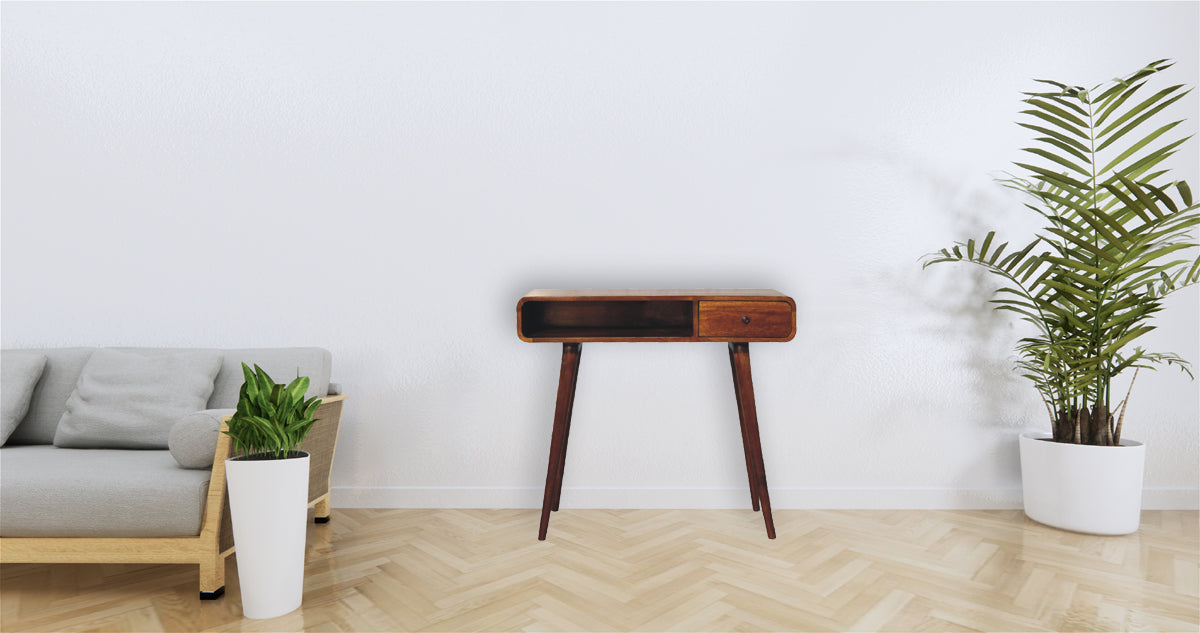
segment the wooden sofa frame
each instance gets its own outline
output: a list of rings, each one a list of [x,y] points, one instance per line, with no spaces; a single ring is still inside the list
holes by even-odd
[[[225,461],[231,454],[231,439],[222,432],[218,439],[199,535],[191,537],[118,537],[104,538],[12,537],[0,538],[0,563],[92,563],[199,564],[200,599],[210,600],[219,598],[225,592],[225,560],[234,550],[226,484]],[[345,395],[325,396],[314,417],[316,421],[300,449],[310,452],[309,507],[315,508],[315,522],[324,523],[330,521],[330,476]],[[227,428],[223,420],[222,430]]]

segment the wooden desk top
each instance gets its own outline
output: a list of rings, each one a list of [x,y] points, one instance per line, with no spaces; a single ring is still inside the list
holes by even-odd
[[[527,342],[716,342],[789,341],[795,336],[795,300],[775,290],[760,289],[544,289],[529,292],[517,302],[518,337]]]
[[[548,300],[624,299],[633,300],[672,299],[705,300],[792,300],[779,292],[768,289],[537,289],[529,292],[522,298],[521,302],[531,299]]]

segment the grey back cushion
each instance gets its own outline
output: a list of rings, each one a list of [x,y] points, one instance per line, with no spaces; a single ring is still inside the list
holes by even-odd
[[[101,349],[94,352],[82,371],[74,391],[67,400],[66,411],[59,423],[54,439],[54,446],[76,448],[131,448],[167,449],[170,427],[181,417],[204,407],[213,389],[213,381],[221,365],[221,353],[209,350],[192,350],[166,354],[149,354],[111,349]]]
[[[93,352],[95,348],[46,348],[22,351],[43,355],[47,358],[42,376],[34,390],[26,416],[9,438],[8,444],[52,444],[59,421],[65,411],[67,399],[74,390],[81,371]],[[6,350],[2,353],[7,353],[14,350]]]
[[[290,382],[299,374],[310,378],[310,385],[306,395],[320,397],[328,394],[331,373],[332,355],[327,349],[313,347],[294,347],[290,348],[258,348],[218,350],[223,356],[221,367],[215,379],[213,391],[205,408],[210,409],[235,408],[244,379],[241,365],[243,361],[252,368],[256,364],[263,368],[276,382],[286,384]],[[167,354],[192,350],[185,348],[115,348],[120,350],[152,354]]]
[[[298,367],[301,375],[310,377],[309,396],[324,396],[328,394],[331,373],[332,357],[328,350],[315,347],[295,347],[291,348],[262,348],[215,350],[223,355],[221,367],[214,381],[213,390],[206,405],[196,409],[235,408],[243,378],[241,363],[259,364],[277,381],[285,384],[295,377]],[[39,348],[21,350],[46,355],[47,361],[43,375],[34,392],[28,413],[10,438],[8,444],[52,444],[59,421],[66,409],[66,401],[73,391],[84,365],[96,348]],[[133,351],[148,355],[192,351],[204,351],[204,348],[112,348],[121,351]]]
[[[33,392],[43,372],[46,360],[45,355],[14,350],[0,353],[0,445],[4,444],[28,411]]]

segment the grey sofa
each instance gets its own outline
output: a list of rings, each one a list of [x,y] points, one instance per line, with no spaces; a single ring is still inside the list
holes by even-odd
[[[241,362],[260,365],[279,382],[287,382],[298,373],[310,377],[309,395],[324,398],[304,449],[311,453],[309,501],[319,523],[329,520],[329,476],[344,397],[330,386],[331,353],[319,348],[192,350],[149,348],[63,348],[3,351],[6,382],[12,365],[45,356],[44,366],[28,399],[27,409],[0,450],[0,562],[151,562],[199,564],[201,598],[218,598],[224,590],[224,558],[233,551],[223,465],[230,451],[228,437],[214,432],[235,408],[243,378]],[[78,433],[80,412],[90,400],[120,397],[103,391],[128,389],[127,381],[176,379],[179,372],[167,372],[155,379],[155,367],[181,359],[206,365],[199,378],[178,388],[205,405],[176,419],[129,430],[119,419],[106,426],[103,419]],[[132,362],[150,374],[100,374],[100,365],[113,359]],[[151,416],[165,404],[146,397],[129,402],[129,418]],[[215,370],[210,393],[204,401],[205,378]],[[5,415],[9,417],[22,403],[4,402]],[[17,400],[9,386],[5,386],[5,399]],[[128,435],[116,441],[108,435]]]

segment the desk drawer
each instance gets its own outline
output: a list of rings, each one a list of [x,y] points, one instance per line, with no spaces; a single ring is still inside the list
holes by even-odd
[[[782,301],[699,301],[699,323],[698,336],[705,337],[760,339],[767,338],[789,339],[792,335],[794,326],[793,312],[790,304]]]

